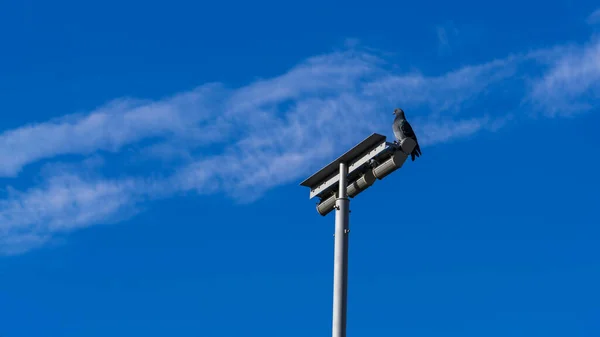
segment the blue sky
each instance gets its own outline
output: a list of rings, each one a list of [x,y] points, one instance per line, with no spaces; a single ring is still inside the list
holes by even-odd
[[[253,336],[270,337],[329,336],[331,322],[333,214],[321,218],[299,182],[374,131],[392,137],[392,110],[402,106],[419,137],[424,155],[352,200],[348,324],[348,336],[475,337],[600,336],[599,190],[600,58],[600,10],[593,1],[522,2],[509,0],[502,3],[421,1],[405,3],[253,2],[88,2],[26,0],[0,3],[0,315],[0,336]]]

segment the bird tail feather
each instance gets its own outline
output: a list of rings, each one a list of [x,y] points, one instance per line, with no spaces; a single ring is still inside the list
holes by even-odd
[[[420,147],[419,147],[417,143],[417,145],[413,150],[411,153],[411,158],[413,162],[415,159],[415,157],[420,157],[421,153]]]

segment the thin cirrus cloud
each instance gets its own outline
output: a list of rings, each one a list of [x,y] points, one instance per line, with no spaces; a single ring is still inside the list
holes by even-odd
[[[583,46],[571,46],[562,50],[564,51],[555,59],[551,68],[538,80],[533,83],[531,87],[530,99],[549,116],[561,115],[569,115],[592,110],[600,97],[600,39],[596,36]]]
[[[116,100],[86,115],[68,115],[44,123],[29,125],[0,133],[0,157],[2,161],[0,168],[0,177],[14,177],[26,165],[39,160],[67,154],[90,154],[100,150],[109,151],[118,151],[124,146],[151,137],[167,137],[172,134],[182,136],[196,130],[203,121],[212,117],[204,112],[213,111],[210,100],[219,94],[214,85],[208,85],[158,102],[147,102],[130,99],[122,99]],[[216,135],[205,132],[195,132],[195,136],[211,137]]]
[[[6,254],[22,253],[76,229],[93,225],[117,222],[140,211],[148,201],[188,192],[203,194],[223,193],[239,201],[250,202],[248,190],[255,197],[273,187],[296,181],[340,152],[374,131],[389,134],[391,109],[399,104],[407,110],[424,147],[473,135],[482,130],[499,130],[510,118],[505,109],[475,109],[473,103],[494,96],[496,91],[510,86],[515,110],[542,112],[548,116],[571,115],[588,110],[598,99],[600,42],[593,38],[584,45],[560,46],[513,55],[478,65],[466,66],[438,76],[426,76],[420,73],[395,73],[386,67],[392,61],[356,48],[313,57],[277,77],[261,80],[240,88],[229,88],[223,84],[212,83],[156,101],[116,100],[87,114],[66,116],[46,122],[4,131],[0,136],[0,175],[9,181],[18,175],[24,167],[41,160],[49,160],[41,183],[21,191],[8,186],[4,198],[0,200],[0,252]],[[119,165],[124,157],[142,163],[151,160],[162,160],[166,165],[148,165],[143,174],[115,177],[100,174],[101,165]],[[91,156],[105,157],[104,164],[84,165]],[[136,152],[126,151],[135,144],[143,147]],[[113,154],[121,156],[119,160],[110,159]],[[151,167],[162,167],[160,171],[152,171]]]
[[[589,15],[587,19],[587,23],[591,25],[600,24],[600,8],[598,9],[597,9]]]

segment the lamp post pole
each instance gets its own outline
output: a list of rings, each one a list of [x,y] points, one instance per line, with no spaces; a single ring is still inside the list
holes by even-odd
[[[348,263],[348,246],[349,224],[349,199],[347,195],[347,185],[348,167],[346,163],[342,162],[339,165],[339,190],[336,202],[335,229],[334,254],[334,280],[332,337],[346,337],[347,297]]]
[[[317,197],[321,198],[316,208],[318,213],[323,216],[335,210],[334,267],[332,337],[346,337],[347,321],[347,292],[348,270],[349,216],[349,197],[353,198],[371,186],[376,180],[380,180],[401,167],[416,145],[416,141],[409,138],[404,139],[399,146],[387,142],[384,135],[373,133],[363,141],[305,180],[300,185],[310,188],[310,199]],[[337,183],[338,193],[334,193]]]

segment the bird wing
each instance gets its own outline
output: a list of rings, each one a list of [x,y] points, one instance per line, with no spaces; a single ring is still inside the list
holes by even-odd
[[[411,153],[411,157],[412,161],[414,161],[416,155],[416,157],[420,157],[421,153],[420,147],[418,143],[417,137],[408,121],[403,121],[400,126],[402,132],[406,137],[414,139],[416,143],[415,147]]]
[[[413,138],[416,142],[417,138],[411,126],[408,121],[405,121],[400,124],[400,128],[405,137],[412,138]]]

